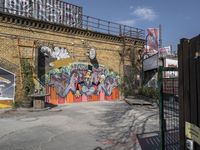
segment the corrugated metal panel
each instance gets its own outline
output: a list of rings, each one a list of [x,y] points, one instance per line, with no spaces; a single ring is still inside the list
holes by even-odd
[[[67,4],[66,15],[66,21],[69,26],[71,22],[71,20],[70,15],[69,15],[71,11],[71,5]]]
[[[4,9],[4,1],[0,1],[0,11],[3,11]]]
[[[60,23],[63,24],[64,20],[63,22],[64,18],[64,4],[61,0],[60,2],[60,6],[63,11],[61,11],[61,12],[60,16],[61,14],[60,19]]]
[[[68,6],[65,2],[64,7],[64,23],[66,26],[67,22],[67,11],[68,9],[67,8]]]
[[[29,17],[45,21],[47,21],[64,24],[66,25],[75,26],[79,25],[82,20],[82,8],[65,2],[58,0],[3,0],[1,3],[0,1],[0,5],[1,9],[3,6],[5,7],[4,11],[9,13],[27,17]],[[4,5],[3,4],[4,1]]]

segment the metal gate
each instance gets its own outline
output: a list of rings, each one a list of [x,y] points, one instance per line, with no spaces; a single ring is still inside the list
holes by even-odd
[[[178,68],[160,67],[159,70],[159,77],[160,97],[159,107],[160,111],[160,127],[161,145],[161,150],[178,150],[179,148],[179,121],[179,106],[178,87]]]

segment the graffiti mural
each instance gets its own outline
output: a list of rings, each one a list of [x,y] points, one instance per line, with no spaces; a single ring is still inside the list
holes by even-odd
[[[63,47],[59,47],[51,45],[43,46],[39,45],[38,47],[38,51],[36,51],[36,56],[38,56],[37,66],[39,66],[38,69],[38,73],[39,77],[40,77],[50,70],[54,68],[59,68],[63,66],[64,64],[67,65],[67,61],[71,60],[70,55],[68,49],[67,49]]]
[[[119,91],[118,87],[120,83],[120,79],[118,75],[114,71],[110,70],[104,66],[99,64],[92,63],[73,62],[69,52],[67,48],[61,47],[57,47],[48,44],[44,45],[39,44],[38,48],[37,53],[38,58],[37,63],[38,68],[37,75],[41,83],[35,84],[39,88],[35,90],[44,92],[48,95],[45,100],[50,103],[56,104],[60,104],[78,102],[94,101],[103,100],[115,100],[119,99]],[[41,90],[41,86],[38,84],[40,84],[45,88]]]
[[[4,0],[4,11],[7,12],[18,15],[23,16],[30,17],[46,21],[60,23],[72,26],[76,26],[80,27],[82,22],[82,8],[65,2],[58,0],[45,0],[47,1],[41,0]]]
[[[68,50],[66,48],[60,47],[54,47],[53,49],[49,47],[45,46],[42,46],[40,50],[44,55],[49,56],[49,55],[53,58],[54,58],[58,60],[66,58],[69,58],[70,57],[69,54]]]
[[[0,108],[5,108],[10,107],[10,104],[14,101],[15,93],[15,75],[11,72],[9,72],[9,71],[5,69],[0,67]]]
[[[119,92],[118,88],[119,82],[119,76],[115,73],[114,72],[109,70],[102,66],[101,66],[97,69],[93,67],[89,64],[83,63],[73,63],[69,65],[68,66],[57,69],[50,70],[48,73],[43,76],[43,81],[46,86],[48,91],[49,91],[50,95],[47,101],[55,103],[59,103],[59,99],[63,99],[60,103],[71,102],[92,101],[99,100],[111,100],[118,99],[119,97]],[[55,97],[57,97],[57,100],[55,100]]]

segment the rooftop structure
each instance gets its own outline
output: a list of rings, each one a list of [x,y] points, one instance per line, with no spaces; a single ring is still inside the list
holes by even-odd
[[[2,0],[0,3],[0,11],[1,13],[12,14],[17,16],[21,16],[27,18],[50,22],[57,24],[64,25],[72,27],[80,28],[97,32],[114,35],[117,36],[126,36],[124,37],[143,39],[145,35],[144,30],[112,22],[92,17],[84,15],[83,14],[83,9],[82,7],[67,3],[63,1],[59,0]]]

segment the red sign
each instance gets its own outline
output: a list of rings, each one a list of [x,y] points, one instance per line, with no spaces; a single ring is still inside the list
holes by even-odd
[[[149,51],[154,51],[154,50],[158,51],[158,47],[159,33],[159,29],[157,28],[148,28],[147,31],[147,45],[149,49]]]

